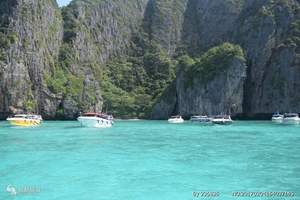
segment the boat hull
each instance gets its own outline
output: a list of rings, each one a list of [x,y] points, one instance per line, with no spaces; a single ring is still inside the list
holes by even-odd
[[[78,117],[77,121],[78,120],[80,122],[81,126],[85,127],[96,128],[108,128],[112,127],[113,123],[111,120],[109,120],[97,117]]]
[[[182,119],[169,119],[168,122],[173,124],[177,124],[182,123],[185,121]]]
[[[299,124],[300,120],[299,122],[300,119],[298,118],[284,118],[282,121],[282,123],[287,124]]]
[[[272,118],[272,121],[276,123],[282,123],[283,121],[283,119],[281,118]]]
[[[211,120],[209,119],[204,119],[206,120],[202,119],[200,120],[196,119],[192,119],[189,121],[194,122],[201,122],[199,123],[204,122],[211,122]]]
[[[8,118],[7,120],[11,125],[16,126],[26,127],[37,126],[41,124],[41,120],[29,119],[22,119],[12,118]]]

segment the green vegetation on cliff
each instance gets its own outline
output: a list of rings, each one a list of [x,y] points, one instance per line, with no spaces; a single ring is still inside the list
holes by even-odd
[[[101,62],[96,56],[108,53],[103,51],[107,44],[99,39],[95,33],[106,31],[104,25],[96,26],[99,21],[92,21],[95,19],[90,19],[93,9],[91,5],[95,5],[103,1],[87,1],[83,2],[78,0],[73,2],[70,6],[63,8],[62,13],[64,20],[64,42],[61,47],[59,61],[59,71],[54,70],[50,80],[46,77],[48,88],[56,94],[62,93],[65,98],[70,98],[78,102],[79,110],[84,110],[83,100],[82,95],[85,87],[83,78],[86,76],[86,71],[91,71],[96,80],[100,85],[103,102],[103,110],[110,112],[118,117],[129,118],[135,117],[142,118],[148,118],[154,105],[165,91],[175,79],[175,67],[179,62],[179,66],[185,66],[190,71],[191,81],[193,76],[201,76],[202,81],[210,79],[228,65],[228,61],[232,56],[243,57],[242,51],[240,47],[227,43],[211,49],[199,58],[192,59],[187,55],[176,58],[172,57],[171,52],[175,52],[176,43],[180,32],[180,25],[183,21],[183,14],[186,1],[178,0],[170,7],[171,3],[161,1],[149,2],[146,9],[145,17],[140,25],[130,33],[128,29],[124,29],[123,37],[130,35],[126,53],[121,53],[117,56],[113,56],[106,62]],[[116,25],[122,29],[129,23],[117,14],[113,18],[116,24],[107,30],[114,31]],[[81,57],[77,48],[88,48],[86,57]],[[126,9],[133,9],[131,4],[126,6],[119,4],[121,2],[115,1],[111,3]],[[87,94],[92,99],[90,102],[96,101],[98,94],[91,91]],[[76,71],[72,70],[73,66],[78,66]],[[93,23],[94,27],[89,27],[88,23]],[[74,81],[74,77],[83,77],[78,79]],[[167,28],[169,24],[173,24],[172,27]],[[82,41],[87,44],[78,43]],[[79,12],[77,7],[81,7]],[[111,41],[113,44],[115,38]],[[105,16],[110,20],[109,16]]]
[[[300,44],[300,2],[295,0],[216,0],[212,1],[202,0],[141,0],[135,1],[73,0],[69,6],[59,9],[55,0],[1,0],[0,6],[0,90],[2,97],[0,101],[0,111],[8,112],[10,106],[38,112],[49,118],[59,116],[72,119],[81,111],[109,111],[117,117],[130,118],[134,117],[147,118],[152,111],[155,104],[159,104],[157,111],[169,114],[180,108],[178,89],[183,82],[188,88],[195,83],[201,85],[216,80],[215,77],[228,72],[228,68],[237,59],[247,59],[247,77],[244,89],[247,112],[268,112],[279,106],[269,101],[271,96],[285,103],[280,103],[287,111],[291,104],[289,94],[297,93],[297,78],[290,78],[289,72],[299,78],[298,71]],[[276,93],[292,89],[276,98]],[[180,78],[183,69],[186,83]],[[179,70],[177,79],[175,67]],[[269,110],[265,111],[266,106]]]
[[[245,57],[242,49],[239,45],[235,45],[230,43],[224,43],[220,45],[212,48],[203,54],[198,58],[193,59],[186,55],[181,57],[179,64],[180,68],[187,72],[187,79],[186,81],[187,85],[191,85],[195,77],[204,83],[212,79],[217,75],[225,72],[230,65],[234,58],[245,60]]]
[[[70,98],[79,103],[79,110],[85,111],[83,104],[86,99],[81,98],[85,89],[84,80],[78,80],[77,84],[70,84],[70,77],[86,76],[90,76],[94,77],[94,82],[99,84],[103,101],[103,106],[102,110],[110,112],[117,117],[130,118],[135,117],[144,118],[149,116],[152,106],[165,89],[175,78],[175,63],[168,54],[165,48],[156,40],[151,36],[154,30],[152,23],[145,27],[143,19],[137,20],[138,13],[131,12],[135,9],[139,9],[134,2],[129,2],[125,5],[119,1],[113,1],[109,3],[102,1],[81,1],[77,0],[72,2],[70,6],[62,8],[62,13],[64,20],[64,34],[63,43],[61,47],[58,65],[61,70],[54,69],[50,80],[46,77],[48,88],[56,94],[61,91],[65,98]],[[98,10],[97,5],[101,5],[107,9],[111,10],[112,16],[106,14],[100,18],[93,16],[97,11],[100,16],[103,10]],[[90,98],[96,100],[99,94],[91,91],[87,93]],[[124,19],[124,17],[119,9],[128,10]],[[126,52],[122,52],[122,45],[126,46]],[[75,95],[70,95],[70,91],[76,91]],[[104,38],[98,37],[99,33],[102,33]],[[143,4],[142,0],[139,5]],[[114,21],[113,25],[110,20]],[[114,37],[110,36],[114,33]],[[106,56],[109,56],[108,61]],[[106,24],[108,20],[110,23]],[[112,45],[113,49],[109,46]]]
[[[149,117],[152,107],[156,100],[175,78],[175,65],[174,63],[160,46],[151,41],[146,38],[135,38],[132,44],[132,51],[128,56],[109,62],[105,68],[105,77],[101,80],[103,92],[104,104],[104,109],[114,111],[115,115],[123,117],[137,117],[142,118]]]

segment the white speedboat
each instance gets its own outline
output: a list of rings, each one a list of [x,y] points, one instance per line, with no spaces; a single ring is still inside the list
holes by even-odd
[[[100,113],[84,113],[84,114],[76,119],[80,122],[81,126],[85,127],[98,128],[107,128],[112,127],[113,123],[113,118],[112,116]]]
[[[299,124],[300,120],[299,115],[296,113],[287,113],[285,114],[284,114],[282,123],[283,122],[285,124]]]
[[[173,116],[167,120],[169,121],[167,122],[172,123],[183,123],[184,121],[184,119],[180,116]]]
[[[280,113],[275,113],[274,115],[273,113],[272,120],[272,121],[278,123],[282,123],[283,121],[284,115],[278,114]]]
[[[213,116],[212,123],[221,125],[225,125],[232,124],[233,121],[232,120],[230,116],[228,115],[219,115],[214,117]]]
[[[190,120],[192,122],[204,124],[208,124],[211,123],[212,119],[207,116],[192,116]]]
[[[29,114],[17,114],[12,117],[8,117],[7,120],[11,125],[18,126],[27,127],[40,125],[42,121],[42,119],[41,115]]]

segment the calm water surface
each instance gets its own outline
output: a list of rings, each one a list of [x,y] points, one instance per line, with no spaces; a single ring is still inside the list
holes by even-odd
[[[54,200],[173,200],[206,199],[193,197],[193,191],[205,191],[220,192],[220,197],[211,199],[225,200],[238,198],[231,197],[233,191],[291,191],[296,193],[296,197],[287,199],[300,199],[300,126],[276,125],[269,122],[237,122],[229,126],[202,126],[189,123],[175,125],[160,121],[117,121],[114,127],[109,129],[96,129],[82,128],[75,122],[44,122],[42,126],[34,128],[21,128],[11,127],[5,122],[0,122],[0,200],[13,199],[30,200],[35,199]],[[18,193],[15,197],[6,191],[8,184],[14,187]],[[259,200],[268,198],[254,198]]]

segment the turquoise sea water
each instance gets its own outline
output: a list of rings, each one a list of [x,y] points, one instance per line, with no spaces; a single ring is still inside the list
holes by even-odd
[[[202,126],[189,123],[181,124],[169,124],[163,121],[117,121],[114,127],[109,129],[98,129],[82,128],[75,122],[44,122],[42,126],[34,128],[21,128],[11,127],[5,122],[0,122],[0,200],[14,199],[29,200],[39,199],[44,200],[176,200],[203,199],[254,199],[252,198],[237,198],[232,196],[232,192],[243,191],[259,192],[286,191],[294,192],[296,196],[292,198],[271,198],[275,199],[300,199],[300,126],[275,125],[270,122],[237,122],[229,126]],[[219,197],[211,198],[194,197],[192,193],[201,191],[219,192]],[[16,197],[5,190],[9,184],[15,188],[17,192]],[[259,200],[268,198],[255,198]]]

